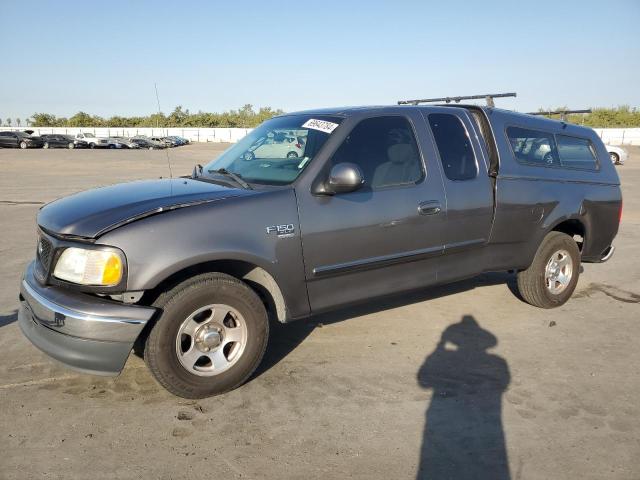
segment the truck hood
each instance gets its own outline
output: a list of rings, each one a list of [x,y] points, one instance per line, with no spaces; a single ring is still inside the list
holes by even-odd
[[[129,182],[86,191],[56,200],[41,208],[37,220],[39,226],[50,233],[88,238],[95,238],[106,232],[126,223],[151,215],[178,208],[186,207],[237,196],[255,193],[255,191],[239,189],[193,179],[179,178]]]

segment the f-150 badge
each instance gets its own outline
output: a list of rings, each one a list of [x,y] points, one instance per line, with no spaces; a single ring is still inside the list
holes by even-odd
[[[275,225],[266,227],[266,234],[277,234],[278,238],[282,238],[294,236],[295,229],[293,224],[284,224],[280,225]]]

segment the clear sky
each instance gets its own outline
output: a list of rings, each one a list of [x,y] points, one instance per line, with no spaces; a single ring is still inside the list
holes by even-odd
[[[193,111],[223,111],[248,103],[291,111],[311,107],[395,103],[398,99],[512,91],[518,92],[518,99],[497,100],[498,106],[525,111],[564,105],[574,108],[623,105],[640,106],[640,0],[560,1],[362,1],[170,1],[30,1],[0,0],[0,36],[2,48],[0,67],[0,118],[27,118],[36,111],[69,116],[80,110],[101,116],[147,114],[157,110],[153,82],[157,82],[162,110],[167,113],[179,104]]]

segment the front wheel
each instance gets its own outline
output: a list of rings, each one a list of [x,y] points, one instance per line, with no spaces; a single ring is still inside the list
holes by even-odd
[[[620,159],[619,155],[613,152],[610,152],[610,158],[613,164],[618,165],[620,164]]]
[[[73,149],[75,148],[75,144],[72,142],[71,141],[68,145],[68,149]]]
[[[145,343],[144,358],[151,372],[160,384],[175,395],[185,398],[202,398],[223,393],[233,389],[244,383],[259,365],[267,345],[269,324],[265,307],[256,293],[239,279],[220,273],[210,273],[197,276],[184,282],[161,296],[154,305],[162,309],[163,313],[153,327]]]
[[[47,142],[46,142],[43,144],[43,148],[46,149],[50,148],[49,147],[49,143]]]
[[[578,281],[580,265],[580,252],[576,243],[571,237],[563,233],[554,231],[548,234],[540,245],[532,263],[529,268],[518,273],[517,278],[518,291],[524,300],[530,304],[542,308],[553,308],[563,305],[571,296],[576,287]]]
[[[25,141],[21,141],[19,144],[19,148],[22,149],[26,149],[28,146],[26,142]]]

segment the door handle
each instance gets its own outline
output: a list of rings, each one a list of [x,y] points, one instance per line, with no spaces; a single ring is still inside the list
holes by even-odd
[[[419,204],[418,209],[418,213],[421,215],[433,215],[441,213],[441,205],[436,201],[430,201]]]

